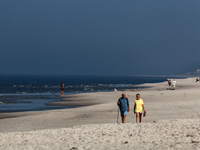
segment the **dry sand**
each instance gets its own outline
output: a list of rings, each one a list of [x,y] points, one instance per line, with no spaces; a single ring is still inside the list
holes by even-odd
[[[200,83],[196,83],[194,78],[190,78],[186,79],[177,79],[176,90],[167,90],[168,87],[167,82],[159,83],[138,85],[138,90],[125,90],[131,106],[131,110],[127,116],[126,124],[117,124],[117,111],[118,109],[116,103],[122,92],[115,92],[93,93],[79,94],[63,97],[63,101],[59,103],[54,103],[54,105],[74,105],[79,104],[87,106],[76,108],[34,112],[6,113],[0,114],[0,149],[123,149],[194,149],[200,149],[200,112],[199,108],[200,100]],[[148,115],[142,119],[142,124],[135,124],[135,116],[133,112],[133,101],[134,103],[136,93],[140,93],[143,100]]]

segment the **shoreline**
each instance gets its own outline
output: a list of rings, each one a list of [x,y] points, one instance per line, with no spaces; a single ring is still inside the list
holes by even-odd
[[[133,102],[135,98],[135,93],[140,93],[141,97],[144,101],[147,111],[147,115],[152,117],[147,117],[143,119],[143,122],[152,122],[161,119],[171,119],[176,118],[171,114],[167,117],[169,115],[164,115],[160,109],[152,107],[151,104],[152,103],[158,102],[164,105],[166,104],[170,106],[170,99],[178,98],[178,103],[182,97],[183,98],[188,97],[180,93],[185,93],[189,91],[195,95],[194,90],[195,86],[198,87],[198,83],[195,82],[194,78],[189,78],[187,79],[177,79],[177,85],[176,90],[167,90],[168,86],[167,81],[158,83],[148,83],[136,85],[139,89],[126,90],[114,92],[81,93],[72,95],[62,96],[62,102],[58,102],[49,104],[47,105],[56,106],[64,106],[68,105],[71,106],[79,104],[81,107],[74,108],[60,109],[40,111],[14,112],[16,113],[0,113],[0,124],[4,125],[0,127],[0,132],[26,131],[33,130],[38,130],[51,128],[70,127],[78,125],[95,123],[116,123],[117,106],[116,103],[120,96],[122,92],[126,92],[130,102],[131,112],[127,116],[127,123],[135,123],[135,116],[132,112]],[[19,123],[23,122],[24,126],[20,124],[20,127],[6,126],[6,122],[15,122]],[[155,117],[157,110],[159,114],[158,117]],[[183,115],[178,115],[179,117],[184,118]],[[181,97],[179,98],[177,97],[177,93]],[[58,121],[54,124],[54,119]],[[44,116],[44,120],[42,117],[40,116]],[[65,121],[69,119],[69,122]],[[46,117],[49,119],[45,119]],[[39,118],[38,120],[37,115]],[[33,123],[33,125],[30,124]],[[37,125],[34,124],[37,123]]]
[[[131,85],[124,87],[113,87],[113,90],[97,91],[85,92],[83,91],[71,93],[64,93],[67,95],[61,96],[60,97],[60,93],[24,93],[20,93],[0,94],[0,98],[2,99],[6,99],[7,101],[0,102],[1,106],[0,112],[3,113],[21,112],[32,111],[42,111],[58,109],[65,109],[65,108],[90,106],[91,105],[100,104],[93,101],[89,101],[82,103],[82,102],[68,99],[67,103],[65,99],[63,102],[63,98],[70,97],[71,95],[82,94],[98,93],[109,92],[113,92],[114,88],[120,91],[128,91],[126,90],[134,91],[138,89],[139,88],[147,88],[145,87],[139,87],[140,83],[136,85]],[[162,81],[154,82],[155,83],[165,82],[165,80]],[[50,101],[52,102],[48,102],[48,100]]]
[[[88,105],[86,106],[77,108],[53,110],[29,112],[9,113],[3,114],[5,118],[0,120],[0,148],[4,149],[9,146],[12,149],[97,149],[153,149],[200,149],[200,131],[199,127],[200,121],[200,112],[199,108],[200,102],[200,83],[195,82],[195,78],[189,78],[185,79],[177,79],[176,90],[167,90],[168,86],[167,81],[159,83],[146,83],[137,86],[142,87],[146,87],[134,91],[126,90],[126,94],[130,104],[130,111],[127,115],[126,124],[121,123],[117,124],[117,114],[118,108],[116,102],[121,95],[122,91],[113,92],[91,93],[85,93],[72,95],[63,97],[63,102],[72,103],[78,103]],[[144,117],[141,124],[137,124],[135,115],[133,112],[133,102],[137,93],[139,93],[144,102],[145,109],[148,115]],[[94,104],[90,105],[92,101]]]

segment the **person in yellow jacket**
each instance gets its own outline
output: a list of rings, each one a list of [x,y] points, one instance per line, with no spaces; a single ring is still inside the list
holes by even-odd
[[[140,98],[140,94],[136,94],[136,98],[137,98],[134,102],[134,112],[136,115],[136,121],[138,124],[139,121],[139,117],[140,119],[140,124],[142,120],[142,112],[144,111],[145,113],[144,103],[142,99]]]

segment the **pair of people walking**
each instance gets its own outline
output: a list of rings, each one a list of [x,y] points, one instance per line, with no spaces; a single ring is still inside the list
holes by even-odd
[[[176,80],[174,79],[172,83],[174,88],[176,87]],[[168,81],[169,88],[171,88],[171,80],[169,78]]]
[[[118,100],[117,104],[120,110],[122,119],[122,123],[125,123],[126,121],[126,117],[128,111],[129,113],[130,107],[128,98],[126,98],[126,94],[124,93],[122,93],[122,97]],[[140,124],[142,120],[142,114],[143,110],[145,115],[146,114],[144,106],[144,103],[142,99],[140,98],[140,94],[136,94],[136,100],[134,102],[134,114],[136,114],[136,120],[137,124],[140,120]]]

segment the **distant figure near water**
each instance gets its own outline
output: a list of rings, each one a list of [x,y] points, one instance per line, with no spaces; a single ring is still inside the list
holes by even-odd
[[[173,85],[175,89],[176,82],[174,78]]]
[[[64,94],[64,84],[65,83],[61,82],[61,89],[60,87],[62,94],[63,96]]]
[[[170,88],[171,85],[171,81],[172,80],[168,79],[168,84]]]
[[[117,104],[119,107],[121,114],[122,119],[122,123],[125,123],[126,119],[127,112],[129,112],[129,101],[127,97],[126,99],[126,94],[124,93],[122,93],[122,97],[118,100]]]

